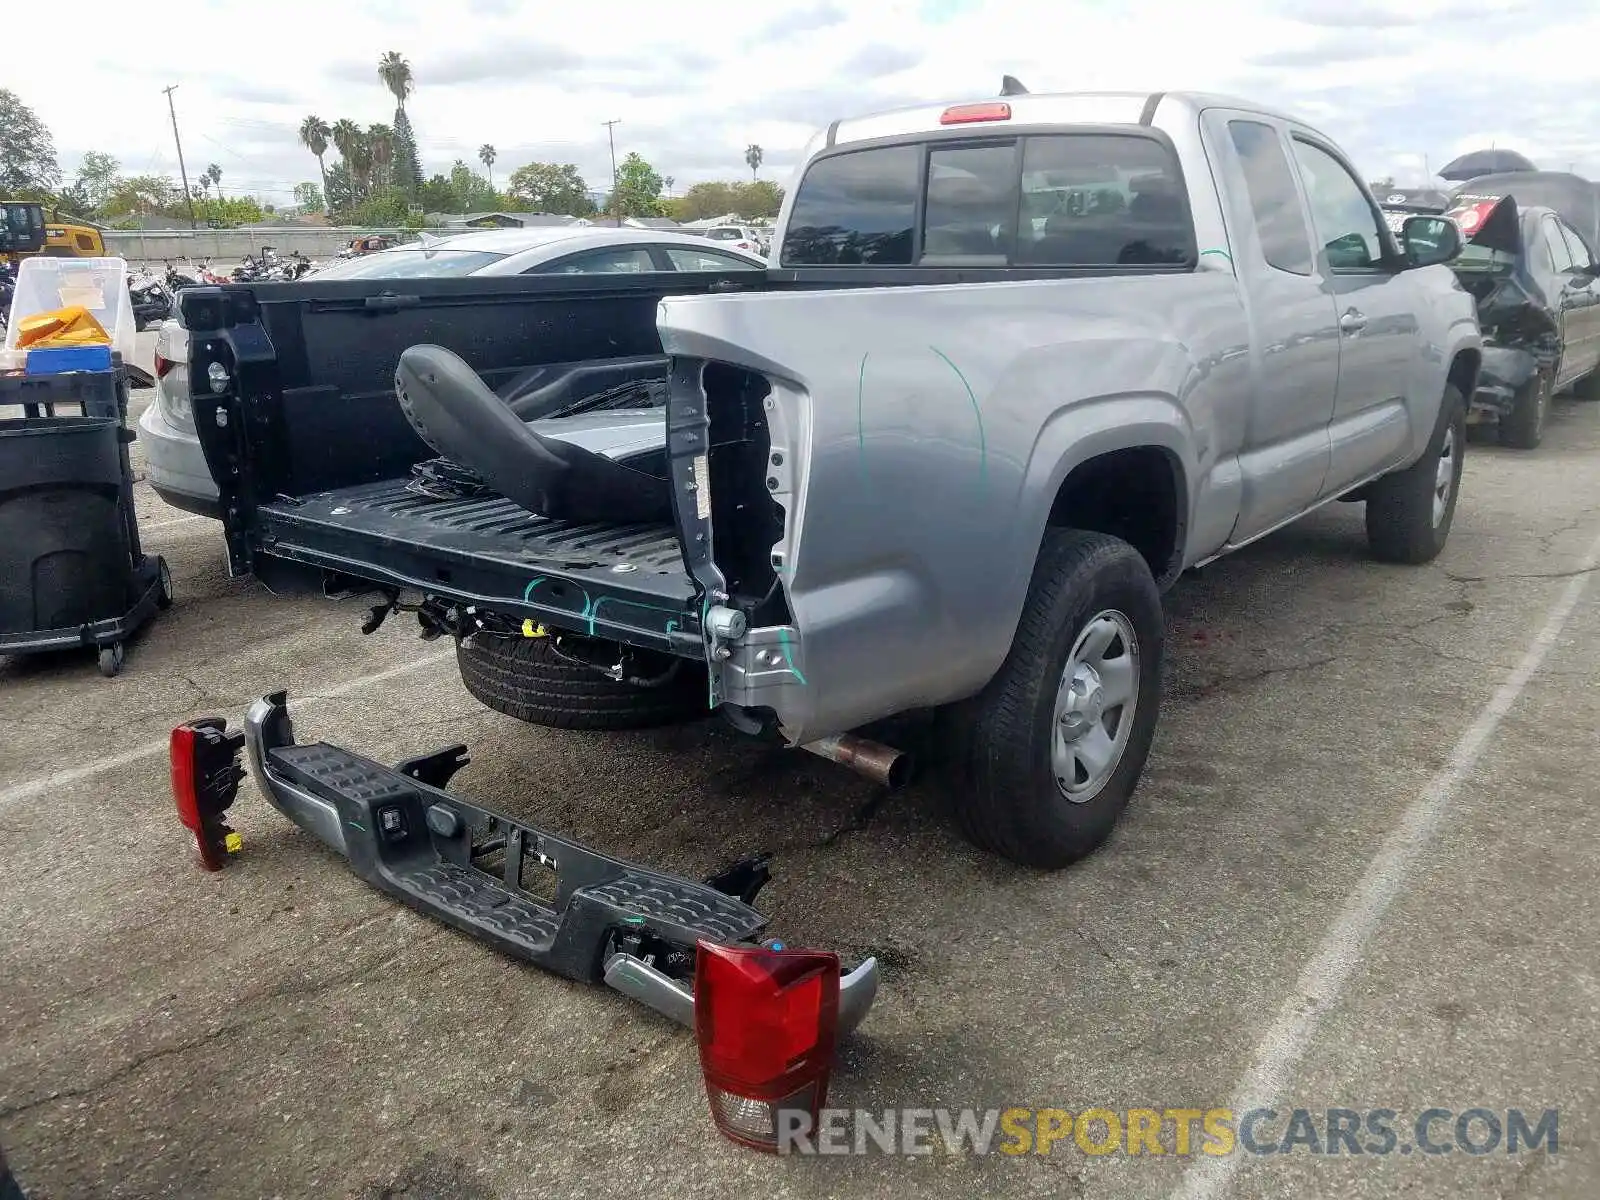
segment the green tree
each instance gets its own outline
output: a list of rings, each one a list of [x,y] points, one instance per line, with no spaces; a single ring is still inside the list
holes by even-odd
[[[394,182],[408,195],[414,195],[421,181],[421,169],[414,131],[405,108],[405,100],[415,91],[415,78],[410,64],[398,51],[387,51],[380,58],[377,69],[380,80],[396,99],[397,106],[394,118],[395,144],[392,156]]]
[[[752,179],[758,178],[759,170],[763,160],[763,151],[760,145],[753,143],[747,146],[744,157],[745,162],[752,172]]]
[[[316,183],[308,181],[294,184],[293,193],[296,207],[303,213],[323,212],[325,208],[323,192]]]
[[[77,172],[73,187],[83,200],[82,208],[97,210],[101,208],[114,189],[119,177],[120,164],[112,154],[96,151],[90,151],[85,154]]]
[[[308,115],[302,122],[298,130],[300,143],[311,152],[318,162],[323,193],[327,191],[327,170],[324,157],[330,143],[331,129],[328,124],[316,115]]]
[[[392,129],[388,126],[380,124],[374,124],[369,126],[364,136],[366,146],[371,156],[373,183],[374,190],[388,187],[392,181],[392,166],[394,162],[394,137]]]
[[[663,185],[662,176],[636,152],[630,152],[618,168],[616,185],[608,203],[608,214],[616,218],[631,217],[659,217],[664,213],[660,198]]]
[[[485,143],[479,147],[477,154],[478,158],[484,165],[488,174],[488,179],[491,189],[493,189],[493,177],[492,168],[497,156],[497,152],[493,144]]]
[[[783,199],[783,190],[769,180],[756,180],[751,182],[737,181],[733,182],[717,181],[695,184],[673,205],[677,219],[685,221],[700,220],[732,213],[749,219],[776,216]]]
[[[263,221],[264,213],[261,204],[253,197],[241,196],[225,199],[218,197],[195,202],[195,216],[202,222],[216,222],[226,227]]]
[[[460,200],[449,179],[441,174],[435,174],[421,185],[419,192],[419,201],[427,213],[454,213],[465,211],[460,205]]]
[[[329,213],[340,223],[347,223],[351,212],[360,199],[354,178],[347,163],[341,160],[328,169],[325,199]]]
[[[7,198],[44,199],[60,185],[62,177],[52,137],[48,128],[16,94],[8,89],[0,88],[0,193]]]
[[[508,181],[508,195],[515,201],[533,211],[579,216],[593,216],[595,207],[588,195],[588,189],[575,164],[559,164],[535,162],[526,164],[513,171]]]
[[[496,209],[500,203],[500,199],[493,190],[485,177],[472,171],[463,160],[457,159],[453,165],[450,177],[450,183],[460,206],[460,212],[488,211]]]
[[[166,177],[151,175],[118,178],[108,195],[102,209],[104,215],[112,217],[123,216],[151,216],[165,209],[182,206],[182,190]]]
[[[203,178],[208,180],[209,184],[216,189],[220,201],[222,197],[220,182],[223,172],[219,164],[214,162],[209,164]]]

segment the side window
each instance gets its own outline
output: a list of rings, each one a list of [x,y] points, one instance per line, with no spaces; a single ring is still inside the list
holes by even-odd
[[[1021,218],[1017,241],[1016,263],[1035,266],[1192,265],[1197,259],[1194,232],[1180,171],[1171,150],[1151,138],[1125,135],[1067,134],[1034,136],[1025,139],[1022,170]]]
[[[674,270],[688,272],[741,271],[762,270],[760,265],[712,250],[702,250],[677,246],[666,246],[665,251],[671,261]]]
[[[843,153],[816,161],[808,170],[798,190],[779,259],[784,266],[874,265],[881,266],[911,266],[913,239],[923,146],[912,144]]]
[[[1554,269],[1558,273],[1569,271],[1574,265],[1573,255],[1568,247],[1556,222],[1548,217],[1541,222],[1541,233]]]
[[[927,265],[1005,266],[1012,246],[1017,207],[1015,142],[996,145],[930,149],[921,264]]]
[[[552,273],[573,274],[604,273],[635,273],[652,272],[657,269],[648,249],[641,247],[619,247],[574,256],[531,268],[526,273]]]
[[[1289,162],[1277,130],[1263,122],[1236,120],[1228,124],[1230,136],[1241,165],[1264,256],[1270,266],[1292,274],[1311,275],[1314,263],[1311,248],[1311,239]]]
[[[1557,221],[1558,226],[1567,244],[1574,266],[1580,268],[1587,268],[1593,265],[1594,260],[1591,252],[1581,237],[1569,226],[1563,222]]]
[[[1383,239],[1377,218],[1360,184],[1340,161],[1317,145],[1296,137],[1293,141],[1319,241],[1327,254],[1330,269],[1335,271],[1370,268],[1381,265],[1385,252]]]

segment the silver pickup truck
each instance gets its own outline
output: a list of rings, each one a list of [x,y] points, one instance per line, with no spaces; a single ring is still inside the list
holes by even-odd
[[[1330,501],[1364,501],[1371,550],[1382,561],[1423,564],[1441,552],[1452,521],[1481,346],[1472,300],[1445,265],[1460,247],[1453,223],[1422,214],[1392,233],[1358,174],[1329,138],[1293,118],[1229,98],[1160,94],[1010,95],[837,121],[808,146],[777,225],[770,271],[550,279],[430,279],[232,286],[184,293],[199,430],[221,493],[232,566],[280,586],[289,572],[409,598],[427,632],[453,636],[467,688],[494,707],[543,724],[615,728],[720,709],[736,726],[887,774],[882,750],[850,732],[906,710],[939,709],[964,768],[955,807],[971,839],[1015,861],[1057,868],[1093,850],[1109,832],[1139,780],[1157,723],[1163,652],[1162,587]],[[285,727],[270,713],[252,735],[268,759]]]

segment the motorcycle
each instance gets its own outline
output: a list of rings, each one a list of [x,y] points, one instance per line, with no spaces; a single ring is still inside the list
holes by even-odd
[[[165,268],[165,282],[169,291],[175,293],[183,288],[198,286],[200,281],[196,278],[179,272],[169,262],[164,264]]]
[[[128,276],[128,286],[136,330],[141,332],[149,326],[166,320],[172,313],[172,295],[162,281],[151,274],[142,271]]]

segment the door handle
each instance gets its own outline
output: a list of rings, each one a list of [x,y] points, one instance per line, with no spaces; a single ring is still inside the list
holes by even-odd
[[[1341,330],[1348,333],[1357,333],[1366,327],[1367,319],[1358,309],[1350,308],[1342,315],[1339,322]]]

